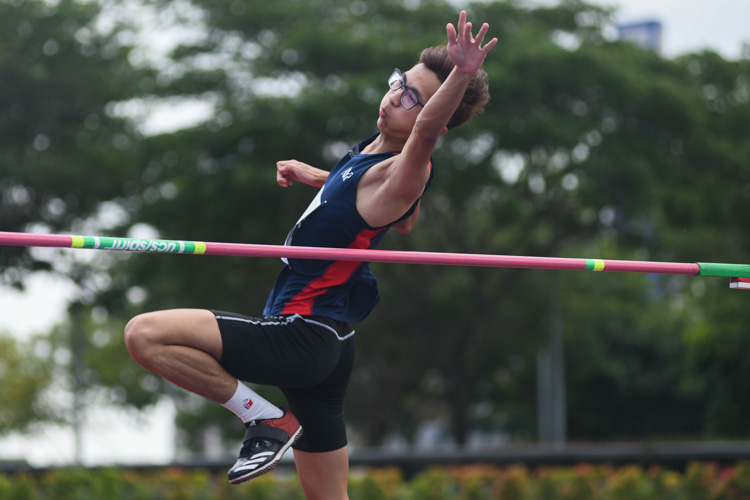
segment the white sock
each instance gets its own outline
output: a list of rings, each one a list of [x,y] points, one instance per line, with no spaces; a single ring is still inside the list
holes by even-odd
[[[221,405],[233,412],[241,418],[245,424],[253,420],[280,418],[283,414],[282,410],[269,402],[238,380],[238,386],[233,396],[226,402]]]

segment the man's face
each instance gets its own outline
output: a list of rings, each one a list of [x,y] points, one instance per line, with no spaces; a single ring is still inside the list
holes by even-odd
[[[422,64],[418,64],[403,74],[403,82],[397,82],[397,86],[401,86],[396,90],[388,90],[381,101],[378,125],[381,132],[397,135],[404,135],[407,139],[419,114],[424,106],[440,87],[441,83],[434,73]],[[416,97],[418,105],[412,100]],[[411,109],[405,108],[412,105]]]

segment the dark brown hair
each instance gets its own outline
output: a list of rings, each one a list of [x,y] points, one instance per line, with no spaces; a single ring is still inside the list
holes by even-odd
[[[485,105],[490,101],[490,97],[487,74],[481,68],[475,75],[469,84],[465,93],[459,105],[447,124],[448,129],[456,127],[476,116],[483,113]],[[420,54],[419,61],[436,74],[441,83],[445,81],[455,66],[448,56],[447,45],[425,48]]]

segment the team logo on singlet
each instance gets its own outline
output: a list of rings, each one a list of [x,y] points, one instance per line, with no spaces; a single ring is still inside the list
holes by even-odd
[[[352,169],[350,166],[349,168],[342,173],[342,180],[345,181],[353,176]]]

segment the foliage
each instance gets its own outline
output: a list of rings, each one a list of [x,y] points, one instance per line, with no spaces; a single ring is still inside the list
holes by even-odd
[[[0,433],[21,430],[26,430],[35,423],[49,418],[49,412],[44,409],[48,406],[43,404],[44,391],[51,383],[52,374],[48,364],[34,354],[30,343],[24,344],[5,334],[0,333],[0,380],[4,380],[0,387]]]
[[[326,169],[352,144],[374,132],[377,105],[392,67],[409,68],[422,48],[444,42],[443,26],[456,16],[449,2],[245,0],[148,3],[163,12],[189,7],[203,23],[199,34],[168,53],[169,64],[158,69],[133,64],[133,28],[122,22],[103,34],[91,26],[111,6],[62,0],[54,6],[31,0],[0,3],[0,68],[9,83],[0,90],[0,145],[0,225],[2,229],[113,233],[196,240],[279,243],[315,192],[302,185],[283,190],[274,183],[274,162],[292,157]],[[493,97],[485,115],[443,137],[434,158],[436,177],[423,201],[419,223],[409,236],[389,235],[383,246],[394,249],[680,261],[747,261],[750,239],[744,218],[750,193],[750,63],[703,52],[669,60],[629,44],[608,40],[609,12],[578,1],[533,8],[512,1],[469,4],[471,20],[489,22],[501,42],[486,61]],[[375,446],[395,434],[413,442],[425,421],[445,429],[441,439],[462,444],[479,435],[506,435],[523,440],[535,435],[535,357],[548,331],[549,273],[536,271],[424,266],[373,265],[381,284],[382,304],[357,330],[358,358],[347,406],[354,441]],[[561,279],[570,434],[579,439],[750,436],[747,394],[750,369],[743,333],[750,311],[722,279],[568,273]],[[0,247],[1,280],[21,286],[28,271],[52,267],[79,282],[82,292],[69,318],[88,364],[87,387],[108,389],[112,401],[141,408],[163,398],[166,385],[130,362],[121,340],[122,327],[130,316],[149,309],[198,306],[259,315],[280,264],[276,260],[109,254],[76,259],[67,254]],[[195,127],[148,137],[112,110],[126,101],[195,98],[214,105],[214,116]],[[179,392],[180,423],[196,449],[204,426],[217,425],[236,436],[234,416]],[[279,402],[279,392],[263,388],[265,396]]]
[[[742,462],[732,466],[721,467],[711,463],[693,463],[683,472],[653,467],[646,469],[635,466],[614,467],[583,464],[572,467],[543,468],[531,470],[519,465],[502,467],[483,465],[428,469],[410,480],[404,480],[395,469],[370,469],[353,474],[349,486],[349,499],[354,500],[577,500],[669,500],[741,500],[750,498],[750,465]],[[10,500],[61,500],[89,498],[117,498],[139,500],[193,500],[210,499],[231,500],[245,498],[259,500],[304,499],[296,475],[271,473],[241,485],[231,485],[222,477],[211,475],[207,471],[171,469],[149,472],[108,469],[94,470],[68,469],[49,472],[41,476],[17,475],[0,475],[0,495]]]
[[[99,213],[103,206],[116,206],[125,211],[139,176],[139,136],[122,120],[114,117],[110,109],[114,102],[127,100],[140,92],[139,83],[150,72],[135,70],[128,61],[129,47],[117,31],[99,32],[93,26],[101,12],[97,3],[66,0],[52,3],[30,0],[16,2],[0,1],[0,71],[4,76],[4,84],[0,90],[0,202],[0,227],[10,231],[56,231],[85,228],[84,221]],[[48,251],[44,256],[18,248],[5,247],[0,250],[0,283],[22,287],[25,272],[53,267]],[[76,270],[57,265],[74,279]]]

